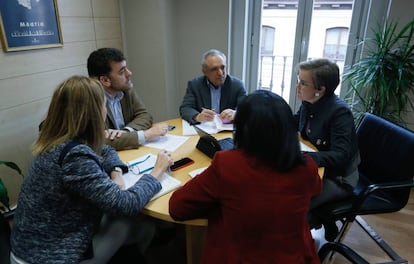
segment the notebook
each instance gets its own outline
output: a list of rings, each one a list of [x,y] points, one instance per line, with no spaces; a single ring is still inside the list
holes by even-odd
[[[143,174],[150,172],[154,166],[157,156],[152,154],[149,154],[130,161],[125,164],[129,167],[129,173],[123,174],[123,178],[127,189],[134,184],[141,178]],[[160,181],[162,188],[160,191],[151,198],[151,201],[159,197],[176,189],[182,185],[181,181],[180,181],[165,172],[161,177]]]
[[[216,151],[225,150],[229,150],[234,148],[234,142],[232,138],[226,138],[218,140],[214,137],[209,134],[196,125],[195,124],[194,128],[200,137],[200,138],[196,146],[197,150],[198,149],[211,158],[213,158],[214,155]]]
[[[216,114],[213,121],[200,123],[201,124],[197,124],[197,126],[206,132],[210,134],[214,134],[218,133],[222,131],[231,131],[235,130],[233,124],[224,124],[218,116],[217,114]],[[182,120],[182,131],[183,135],[196,135],[197,133],[194,128],[194,126],[189,124],[188,122],[183,119]]]

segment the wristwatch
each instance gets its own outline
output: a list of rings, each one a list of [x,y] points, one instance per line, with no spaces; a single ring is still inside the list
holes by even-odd
[[[112,171],[116,171],[121,173],[122,175],[123,171],[120,167],[116,166],[115,166]]]

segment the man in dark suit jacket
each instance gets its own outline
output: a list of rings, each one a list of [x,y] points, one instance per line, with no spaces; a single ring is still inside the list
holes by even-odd
[[[89,76],[98,79],[104,88],[107,101],[106,135],[108,139],[106,143],[118,150],[130,148],[136,148],[147,141],[166,134],[168,126],[166,123],[152,125],[153,119],[149,113],[133,88],[133,84],[130,78],[132,72],[126,67],[126,60],[123,54],[120,50],[113,48],[101,48],[91,53],[88,58],[87,63],[88,72]]]
[[[180,107],[180,114],[182,118],[191,124],[212,121],[215,114],[219,114],[221,118],[225,123],[233,121],[238,102],[247,94],[242,81],[226,73],[226,56],[220,51],[212,49],[203,54],[202,65],[202,71],[204,75],[193,79],[188,82],[187,90]]]

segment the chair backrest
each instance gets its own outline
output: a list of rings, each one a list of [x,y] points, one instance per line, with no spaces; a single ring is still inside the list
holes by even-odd
[[[373,183],[379,183],[409,180],[413,179],[414,175],[414,132],[411,131],[384,119],[370,113],[366,113],[360,125],[358,126],[357,131],[361,158],[361,162],[359,166],[360,174]],[[406,200],[405,203],[408,201],[410,190],[408,187],[406,190],[400,190],[393,193],[400,198],[397,200]]]

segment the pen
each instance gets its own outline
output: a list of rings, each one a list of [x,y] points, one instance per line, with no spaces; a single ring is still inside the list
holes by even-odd
[[[215,113],[215,109],[210,109],[203,107],[202,106],[202,110],[207,110],[214,111]]]
[[[150,156],[149,154],[146,158],[140,161],[134,162],[136,163],[128,164],[127,163],[128,167],[132,167],[137,165],[146,161],[150,158]]]
[[[155,167],[150,167],[142,171],[140,171],[140,174],[143,174],[153,169]]]

